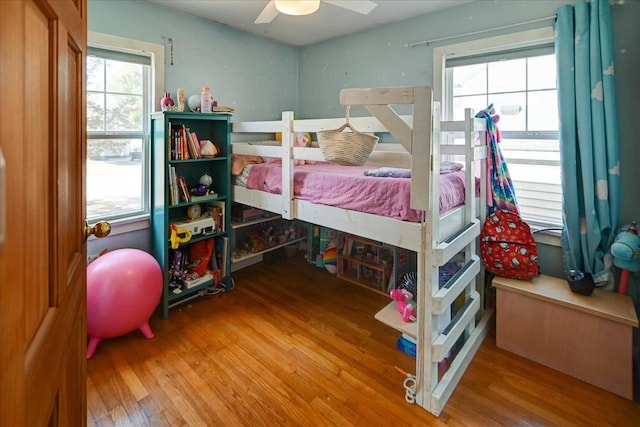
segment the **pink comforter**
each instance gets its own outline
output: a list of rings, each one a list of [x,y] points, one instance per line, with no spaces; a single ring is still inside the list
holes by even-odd
[[[307,164],[295,167],[294,178],[294,188],[295,198],[346,209],[386,216],[402,220],[417,222],[421,220],[421,211],[410,209],[410,178],[384,178],[364,176],[364,170],[371,170],[372,166],[343,166],[330,163],[319,162],[315,164]],[[281,184],[282,170],[280,161],[252,165],[247,182],[247,188],[277,194],[281,194]],[[440,214],[463,203],[465,195],[464,170],[440,175]]]

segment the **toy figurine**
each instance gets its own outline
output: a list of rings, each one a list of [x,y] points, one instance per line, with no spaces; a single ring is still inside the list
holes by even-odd
[[[397,302],[397,310],[402,316],[403,322],[411,322],[417,320],[417,314],[411,301],[413,297],[411,293],[404,289],[394,289],[390,291],[390,297]]]
[[[174,106],[174,102],[172,98],[171,100],[170,94],[169,92],[165,92],[163,98],[161,98],[160,103],[160,104],[162,111],[172,111],[172,107]]]
[[[175,111],[181,112],[185,111],[186,100],[185,91],[183,88],[178,88],[177,91],[177,106],[175,107]]]
[[[293,145],[296,147],[311,147],[311,137],[309,133],[296,133],[294,136],[294,141]],[[303,160],[294,160],[294,165],[316,164],[316,161]]]
[[[628,281],[630,272],[637,273],[640,269],[640,236],[638,236],[636,223],[634,220],[627,230],[619,233],[616,237],[611,247],[611,253],[613,257],[613,261],[614,265],[622,270],[621,274],[619,290],[619,294],[626,294]]]

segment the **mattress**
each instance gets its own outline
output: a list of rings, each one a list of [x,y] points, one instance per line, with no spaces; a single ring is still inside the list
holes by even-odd
[[[315,203],[384,216],[404,221],[419,222],[422,217],[422,211],[410,209],[410,194],[411,180],[406,178],[365,176],[365,171],[370,171],[372,166],[344,166],[326,162],[318,162],[314,164],[297,165],[294,170],[294,192],[295,198]],[[234,177],[234,184],[243,186],[247,188],[277,194],[281,193],[282,166],[279,160],[257,164],[247,165],[241,174]],[[461,170],[440,174],[440,195],[439,212],[443,213],[465,202],[465,172]]]

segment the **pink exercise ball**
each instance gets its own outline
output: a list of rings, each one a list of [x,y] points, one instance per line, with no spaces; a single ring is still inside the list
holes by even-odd
[[[89,340],[87,359],[93,356],[99,342],[103,339],[117,337],[138,329],[149,339],[154,337],[148,322],[159,302],[162,292],[163,276],[161,268],[153,256],[146,252],[136,249],[118,249],[102,255],[87,266],[87,333]]]

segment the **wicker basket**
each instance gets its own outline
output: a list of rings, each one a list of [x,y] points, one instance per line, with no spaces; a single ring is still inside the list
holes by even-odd
[[[344,165],[353,165],[360,166],[365,164],[377,144],[379,137],[359,132],[349,124],[349,110],[347,107],[346,123],[339,128],[334,130],[318,131],[317,136],[318,141],[321,152],[325,160],[331,162]],[[352,132],[343,132],[348,128]]]

